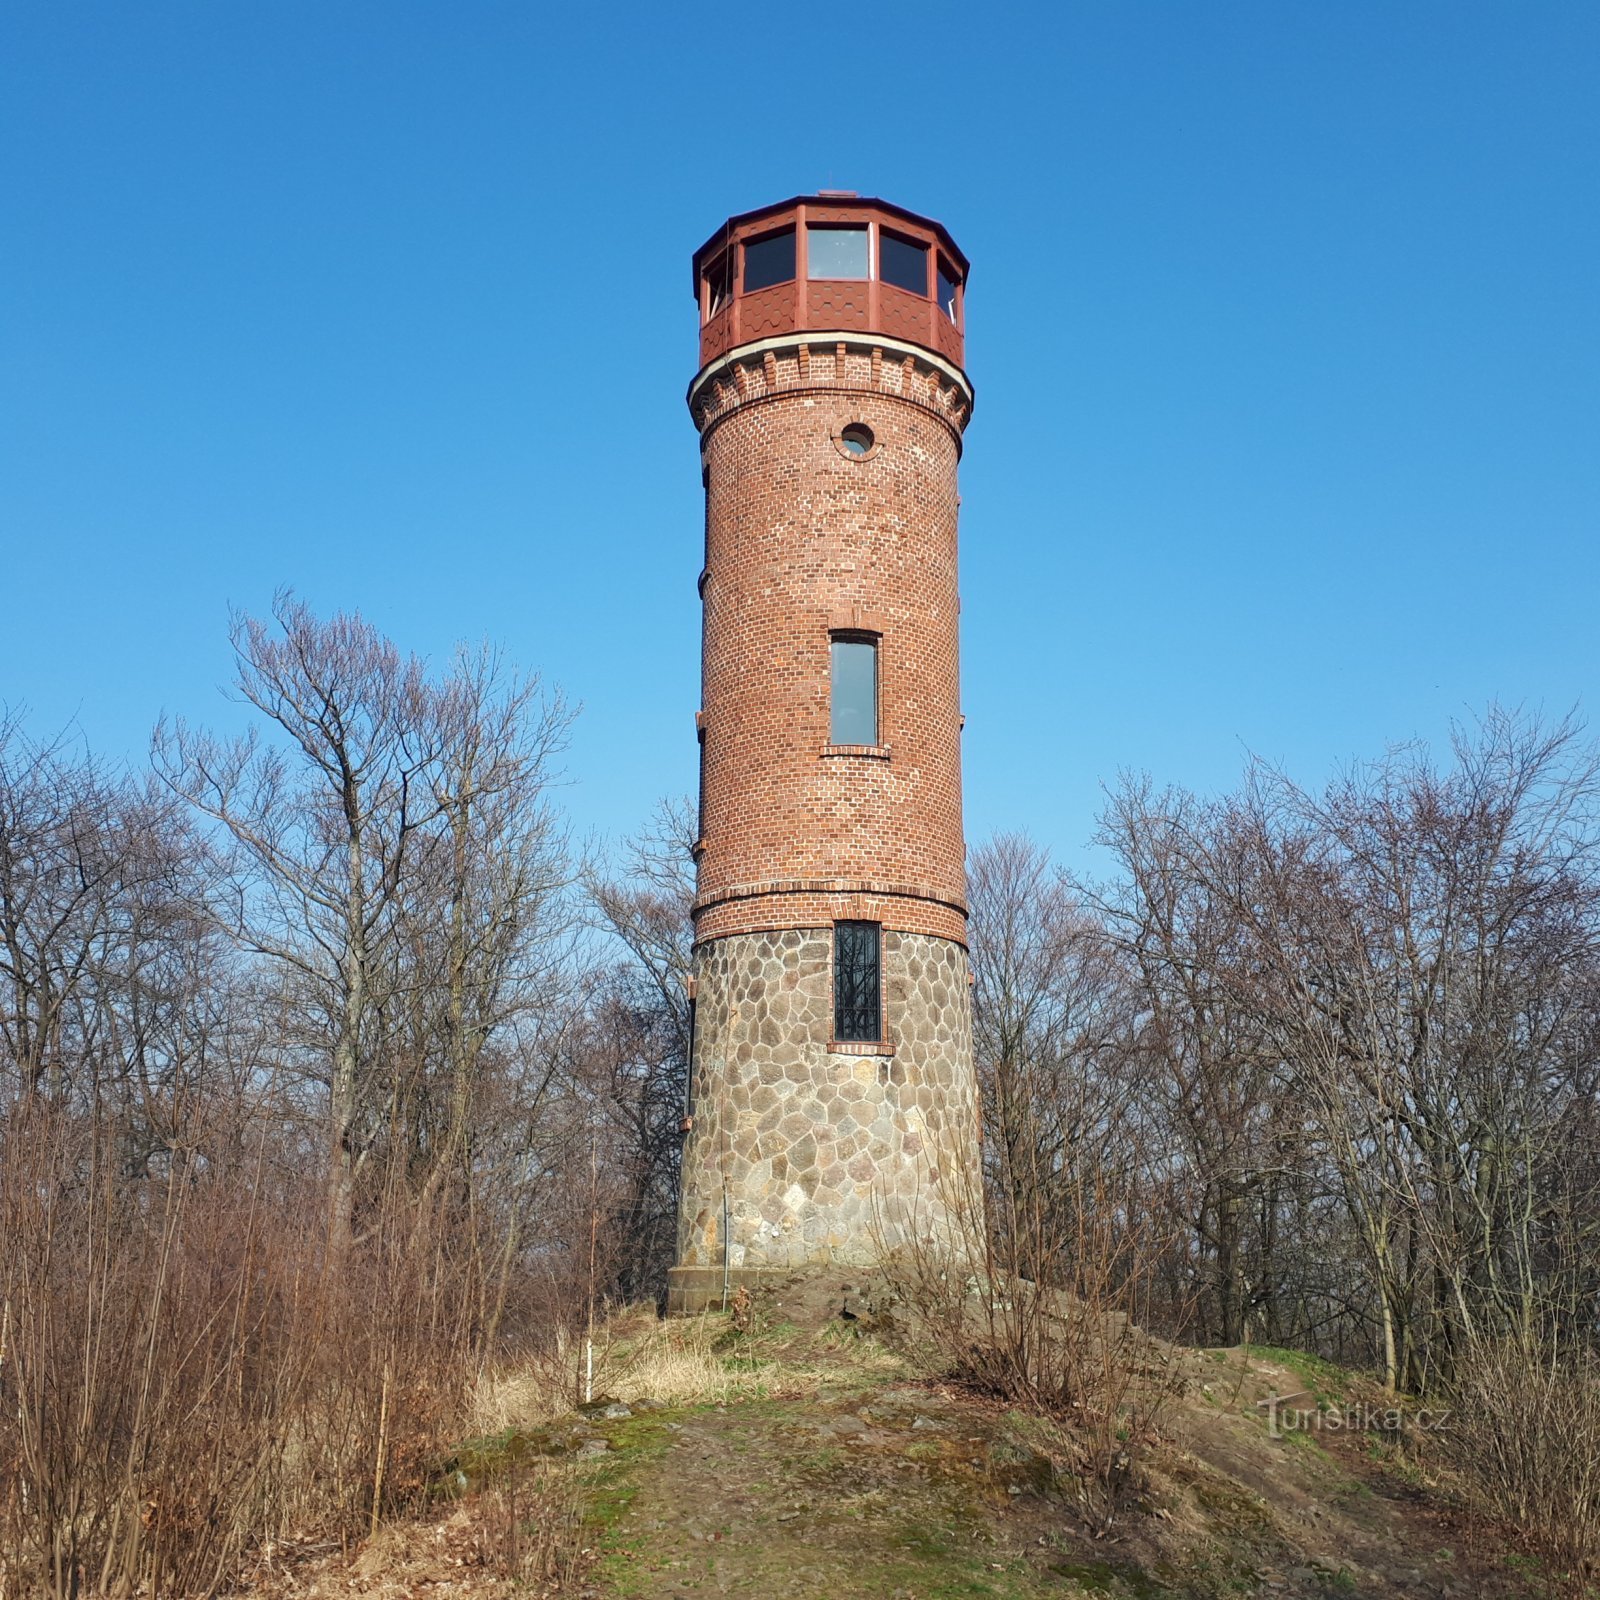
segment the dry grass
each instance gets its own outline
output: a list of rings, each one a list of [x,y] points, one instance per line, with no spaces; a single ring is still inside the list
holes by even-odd
[[[166,1179],[134,1181],[122,1174],[117,1129],[41,1109],[0,1129],[0,1595],[209,1594],[260,1551],[288,1540],[357,1538],[422,1491],[430,1463],[458,1427],[458,1371],[473,1358],[462,1309],[471,1257],[430,1213],[396,1198],[372,1209],[364,1243],[336,1265],[322,1245],[317,1187],[275,1182],[267,1168],[222,1174],[175,1163]]]
[[[894,1317],[911,1353],[937,1373],[1070,1428],[1076,1444],[1080,1510],[1088,1523],[1104,1533],[1136,1493],[1141,1457],[1159,1436],[1159,1422],[1183,1388],[1182,1372],[1167,1346],[1143,1332],[1166,1239],[1145,1208],[1091,1161],[1082,1172],[1044,1175],[1029,1171],[1026,1183],[997,1190],[1002,1250],[983,1230],[984,1198],[974,1194],[956,1212],[967,1219],[967,1236],[952,1247],[931,1229],[911,1229],[896,1246],[883,1245],[884,1274],[900,1304]]]
[[[475,1526],[478,1560],[486,1569],[504,1578],[515,1593],[560,1592],[582,1567],[583,1495],[570,1473],[555,1464],[533,1462],[503,1476],[483,1492],[476,1508]]]
[[[780,1380],[780,1363],[760,1355],[750,1342],[734,1337],[727,1316],[711,1312],[697,1318],[658,1320],[653,1309],[633,1307],[618,1312],[596,1331],[593,1392],[626,1402],[649,1399],[672,1405],[719,1403],[770,1393]],[[535,1426],[570,1411],[581,1398],[584,1353],[582,1340],[567,1340],[550,1353],[486,1373],[469,1398],[470,1426],[483,1435],[515,1427]],[[782,1378],[791,1381],[793,1372],[783,1368]]]

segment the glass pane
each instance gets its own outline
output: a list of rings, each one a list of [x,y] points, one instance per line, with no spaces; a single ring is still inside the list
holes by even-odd
[[[881,1037],[880,969],[881,928],[875,923],[840,922],[835,925],[834,993],[835,999],[835,1038],[842,1041],[878,1041]]]
[[[865,279],[868,275],[868,230],[864,228],[836,228],[808,227],[808,278],[813,279]]]
[[[956,321],[956,303],[958,283],[945,262],[940,258],[936,276],[936,288],[938,303],[952,322]]]
[[[744,272],[743,289],[748,292],[794,279],[796,259],[794,229],[788,229],[748,243],[744,247]]]
[[[870,641],[834,639],[831,651],[831,701],[830,742],[837,744],[876,745],[878,741],[877,717],[876,644]]]
[[[705,271],[706,294],[706,315],[708,319],[716,315],[725,305],[729,298],[729,257],[723,256],[709,265]]]
[[[924,297],[927,295],[927,247],[883,231],[880,235],[880,276],[883,281]]]

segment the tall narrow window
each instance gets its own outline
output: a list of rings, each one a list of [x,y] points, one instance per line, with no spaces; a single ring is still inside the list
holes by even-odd
[[[830,742],[834,744],[876,746],[879,742],[878,717],[878,652],[876,639],[836,634],[831,643],[831,691]]]
[[[697,1000],[692,992],[688,1001],[688,1055],[686,1063],[684,1115],[685,1131],[692,1122],[695,1103],[695,1077],[698,1066],[696,1056]]]
[[[957,322],[957,300],[959,281],[952,266],[941,256],[937,260],[936,283],[936,297],[941,308],[952,322]]]
[[[859,922],[837,922],[835,926],[834,972],[835,1038],[840,1041],[877,1042],[882,1039],[880,982],[881,927],[878,923]]]
[[[723,309],[731,296],[731,259],[725,253],[709,264],[705,271],[705,316],[708,321]]]

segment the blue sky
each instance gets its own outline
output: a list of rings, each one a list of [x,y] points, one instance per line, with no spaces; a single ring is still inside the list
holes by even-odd
[[[140,761],[158,712],[230,726],[226,607],[260,610],[288,583],[322,611],[356,607],[405,646],[439,658],[457,638],[491,638],[582,702],[564,800],[580,829],[616,835],[694,779],[700,481],[683,393],[696,361],[689,253],[729,213],[820,186],[878,194],[943,219],[972,259],[967,355],[979,398],[961,474],[968,834],[1026,826],[1069,863],[1088,868],[1101,787],[1124,768],[1209,791],[1230,785],[1252,751],[1311,781],[1398,738],[1434,739],[1492,697],[1558,712],[1594,702],[1600,463],[1600,9],[1588,3],[1154,3],[842,9],[279,3],[110,6],[13,0],[0,24],[0,700],[28,705],[39,733],[74,721],[101,753]]]

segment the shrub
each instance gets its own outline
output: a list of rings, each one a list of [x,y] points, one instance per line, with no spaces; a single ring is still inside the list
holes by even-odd
[[[1600,1559],[1600,1363],[1591,1352],[1563,1353],[1552,1340],[1535,1335],[1525,1339],[1469,1339],[1451,1388],[1455,1406],[1447,1422],[1430,1437],[1481,1513],[1514,1522],[1552,1568],[1580,1591]]]

